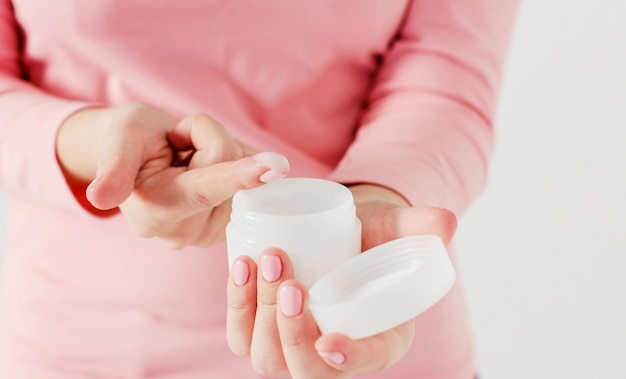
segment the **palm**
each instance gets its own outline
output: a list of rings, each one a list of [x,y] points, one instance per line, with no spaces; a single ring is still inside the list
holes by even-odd
[[[143,166],[138,173],[134,190],[126,201],[120,205],[120,210],[124,213],[135,233],[148,237],[159,236],[173,247],[178,248],[190,244],[198,246],[206,246],[224,239],[223,231],[228,221],[228,209],[230,205],[229,201],[209,205],[209,200],[198,200],[204,206],[190,207],[185,207],[185,200],[181,195],[186,193],[186,187],[195,182],[194,176],[198,174],[191,168],[192,164],[181,166],[172,163],[172,158],[176,153],[165,147]],[[144,221],[146,215],[150,215],[150,222]]]

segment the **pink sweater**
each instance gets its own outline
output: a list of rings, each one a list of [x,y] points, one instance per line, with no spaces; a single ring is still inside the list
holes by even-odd
[[[228,274],[224,246],[171,252],[161,241],[134,237],[121,215],[102,219],[83,211],[69,190],[55,158],[55,133],[67,115],[92,103],[110,105],[133,101],[154,104],[180,116],[201,112],[214,116],[240,139],[259,150],[279,151],[290,159],[293,176],[326,177],[343,183],[360,182],[380,183],[397,190],[413,203],[446,207],[460,215],[484,185],[493,137],[492,122],[507,43],[513,22],[517,0],[319,0],[313,1],[169,0],[48,1],[0,0],[0,187],[9,197],[9,225],[2,290],[2,379],[144,378],[177,379],[210,378],[256,378],[248,361],[229,352],[225,339],[225,285]],[[414,345],[405,360],[374,378],[471,378],[474,371],[471,336],[460,283],[439,303],[418,318]]]

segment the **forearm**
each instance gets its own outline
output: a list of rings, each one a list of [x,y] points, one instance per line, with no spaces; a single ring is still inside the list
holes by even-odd
[[[385,185],[403,195],[413,206],[430,205],[449,209],[460,216],[470,203],[481,191],[486,181],[493,140],[493,118],[510,33],[518,0],[426,0],[412,4],[403,28],[387,53],[371,89],[356,138],[335,170],[328,178],[344,183],[373,183]]]

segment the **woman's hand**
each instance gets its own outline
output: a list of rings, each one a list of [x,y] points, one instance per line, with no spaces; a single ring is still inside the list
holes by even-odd
[[[85,206],[101,210],[107,210],[119,207],[135,233],[145,237],[159,237],[174,247],[182,247],[187,245],[204,246],[223,240],[230,207],[230,199],[238,190],[260,186],[266,182],[285,176],[289,168],[286,158],[274,153],[253,154],[252,149],[237,141],[216,121],[205,115],[189,116],[180,121],[165,111],[142,104],[129,104],[117,107],[86,109],[71,116],[60,129],[57,140],[57,156],[69,183]]]
[[[305,287],[293,279],[293,269],[286,253],[279,249],[268,249],[262,253],[257,264],[250,257],[240,257],[234,263],[228,285],[227,337],[231,350],[238,355],[251,356],[252,365],[258,373],[267,376],[279,376],[290,375],[296,379],[326,378],[331,379],[349,378],[356,374],[379,372],[392,365],[405,355],[412,343],[414,324],[411,320],[390,330],[365,339],[353,340],[336,332],[321,336],[307,304],[308,294]],[[375,185],[359,185],[351,188],[363,228],[363,249],[365,250],[385,242],[405,236],[417,234],[434,234],[440,236],[447,245],[456,230],[456,218],[450,211],[429,207],[410,207],[404,199],[393,191]]]

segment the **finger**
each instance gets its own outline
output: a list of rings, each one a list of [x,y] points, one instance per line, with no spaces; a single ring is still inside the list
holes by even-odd
[[[169,188],[173,191],[184,191],[179,195],[171,195],[176,199],[186,199],[186,207],[188,211],[194,213],[213,208],[230,198],[239,190],[255,188],[265,183],[285,177],[290,167],[287,160],[284,156],[276,153],[266,152],[232,162],[224,162],[203,168],[187,171],[178,177],[174,186]]]
[[[284,356],[290,374],[295,378],[335,378],[339,373],[336,369],[328,365],[321,357],[315,348],[315,342],[321,336],[311,313],[306,306],[308,298],[306,288],[298,282],[290,280],[282,283],[278,290],[278,305],[277,324]],[[341,356],[336,358],[341,360]]]
[[[225,242],[226,237],[225,230],[230,219],[231,207],[232,203],[229,199],[213,209],[185,218],[179,219],[178,215],[174,218],[165,210],[160,211],[146,210],[146,206],[135,207],[135,212],[149,214],[147,218],[132,217],[133,222],[130,229],[136,234],[143,237],[157,237],[170,247],[175,250],[190,246],[205,248],[220,242]],[[129,211],[133,205],[122,204],[120,208],[130,222],[131,218]],[[137,223],[148,226],[136,226]]]
[[[251,349],[251,361],[256,372],[264,376],[281,376],[288,373],[284,359],[276,321],[276,293],[279,286],[282,281],[293,278],[293,270],[289,259],[286,253],[279,249],[271,248],[264,251],[259,258],[257,278],[257,307]]]
[[[86,194],[88,199],[94,207],[103,210],[111,209],[118,206],[129,197],[134,188],[135,180],[143,162],[143,150],[137,147],[133,138],[127,138],[120,136],[104,144],[98,166],[96,178],[89,186]]]
[[[239,159],[245,156],[245,150],[243,145],[233,138],[226,128],[217,121],[207,115],[201,114],[196,114],[185,118],[171,131],[168,134],[168,139],[170,143],[176,150],[181,151],[193,150],[195,151],[189,165],[190,168],[204,167],[218,162],[231,161]]]
[[[412,343],[414,332],[414,319],[390,330],[365,339],[353,340],[343,335],[336,333],[330,333],[319,338],[315,344],[315,349],[328,365],[342,371],[357,374],[363,374],[379,372],[389,367],[401,359],[408,351]]]
[[[257,291],[256,283],[257,279],[256,274],[257,268],[254,260],[249,257],[245,256],[239,258],[234,262],[228,282],[227,291],[227,340],[231,351],[240,356],[245,356],[250,355],[250,351],[256,311]]]
[[[87,198],[97,209],[111,209],[118,206],[129,197],[135,186],[138,172],[148,159],[168,159],[167,155],[171,154],[165,139],[165,131],[171,128],[177,121],[173,116],[161,110],[140,104],[127,104],[113,109],[102,122],[106,124],[107,132],[102,139],[102,143],[99,153],[96,178],[87,189]]]
[[[202,231],[195,222],[203,222],[199,220],[192,222],[189,229],[179,227],[188,219],[209,212],[209,217],[213,218],[214,210],[227,202],[239,190],[257,187],[266,182],[285,176],[288,169],[288,163],[285,157],[276,153],[262,153],[252,157],[247,157],[234,162],[225,162],[193,170],[186,170],[182,168],[170,168],[157,173],[137,185],[128,201],[123,204],[121,208],[129,221],[135,234],[145,237],[160,237],[173,242],[175,246],[193,242],[202,243],[206,239],[198,239],[198,233]]]

